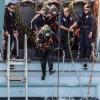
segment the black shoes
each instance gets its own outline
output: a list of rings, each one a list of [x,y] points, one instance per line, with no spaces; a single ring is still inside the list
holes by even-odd
[[[42,75],[41,80],[45,80],[45,75]]]
[[[53,70],[49,72],[49,75],[51,75],[55,73],[57,71]],[[45,80],[45,76],[47,75],[42,75],[41,80]]]
[[[51,75],[55,73],[57,71],[53,70],[49,72],[49,75]]]

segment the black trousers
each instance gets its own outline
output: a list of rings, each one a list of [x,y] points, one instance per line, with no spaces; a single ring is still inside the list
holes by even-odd
[[[83,29],[85,30],[81,30],[80,35],[80,58],[90,58],[90,57],[92,53],[93,48],[92,45],[92,38],[89,38],[89,32],[90,34],[89,30]]]
[[[65,52],[65,56],[67,59],[70,58],[69,46],[68,39],[68,32],[64,33],[61,33],[61,39],[60,37],[61,45],[60,43],[62,50],[66,51]]]
[[[12,35],[10,35],[10,46],[11,56],[17,56],[16,44],[16,40],[14,36]],[[4,40],[3,53],[3,59],[6,60],[7,58],[7,53],[8,41],[8,37],[4,35]],[[14,42],[14,46],[12,50],[12,45]]]
[[[53,51],[49,50],[44,51],[42,50],[40,51],[41,59],[41,64],[42,74],[45,75],[46,75],[46,65],[48,61],[49,72],[53,70]]]

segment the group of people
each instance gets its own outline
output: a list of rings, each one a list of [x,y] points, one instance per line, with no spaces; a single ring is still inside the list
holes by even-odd
[[[75,30],[77,26],[78,27],[80,35],[79,44],[79,49],[80,53],[79,57],[83,59],[88,58],[92,58],[96,57],[94,55],[93,42],[94,22],[94,18],[91,12],[89,4],[86,4],[85,3],[83,11],[84,10],[80,16],[77,21],[74,19],[70,13],[70,9],[67,7],[63,8],[63,11],[59,13],[57,8],[55,5],[51,5],[48,12],[47,9],[43,8],[40,10],[32,20],[31,23],[31,28],[33,32],[33,35],[35,32],[36,36],[36,45],[40,52],[41,62],[42,75],[41,79],[44,80],[45,80],[46,72],[46,64],[48,61],[49,73],[51,75],[56,72],[55,71],[53,68],[53,58],[54,54],[55,46],[59,46],[57,45],[60,44],[60,49],[64,51],[65,52],[65,56],[66,58],[70,58],[69,41],[69,37],[68,35],[74,34],[74,28]],[[9,3],[6,10],[4,20],[4,36],[5,38],[4,59],[6,59],[7,51],[7,44],[8,34],[12,35],[11,36],[11,46],[13,41],[14,43],[17,36],[18,38],[18,31],[16,27],[15,20],[14,7],[15,5],[11,3]],[[17,50],[13,50],[12,55],[15,56],[17,55],[13,53],[17,52],[15,51]],[[58,37],[58,32],[60,28],[60,37]],[[16,49],[16,44],[15,47]],[[60,19],[59,17],[60,15]],[[59,38],[61,39],[58,39]]]

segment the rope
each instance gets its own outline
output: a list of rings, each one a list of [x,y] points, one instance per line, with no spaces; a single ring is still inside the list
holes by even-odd
[[[90,77],[89,84],[88,82],[88,87],[87,98],[86,99],[88,100],[90,93],[92,80],[93,78],[93,73],[94,69],[95,65],[94,67],[96,59],[94,58],[93,60],[91,72]],[[99,0],[95,0],[94,5],[94,17],[96,21],[96,25],[97,23],[97,19],[98,13],[99,7],[98,9],[99,5]]]
[[[87,100],[88,100],[90,93],[92,80],[93,78],[93,71],[94,69],[95,59],[93,59],[92,67],[90,77],[89,84],[88,82],[88,87]]]
[[[57,92],[57,97],[59,100],[59,89],[60,77],[59,69],[60,65],[59,66],[60,58],[60,49],[58,49],[58,58],[57,59],[58,63],[57,76],[57,83],[54,87],[54,94],[56,89]],[[60,28],[59,26],[58,33],[59,33],[58,36],[58,48],[60,48]],[[58,17],[59,23],[60,25],[60,13]],[[52,99],[53,100],[53,96]]]
[[[59,67],[60,55],[60,49],[58,51],[58,74],[57,87],[57,98],[59,98],[59,84],[60,82],[59,77],[60,79]],[[58,31],[59,33],[58,40],[59,38],[59,44],[58,42],[59,49],[60,47],[60,42],[61,44],[60,35],[60,26]],[[59,25],[60,23],[60,16],[61,18],[60,13],[58,17]]]
[[[81,89],[81,94],[83,94],[83,87],[81,82],[81,78],[79,73],[77,69],[76,70],[76,66],[75,66],[73,57],[70,44],[70,31],[68,31],[68,42],[70,55],[72,64],[73,64],[73,66],[75,69],[77,76],[77,78],[79,82]]]

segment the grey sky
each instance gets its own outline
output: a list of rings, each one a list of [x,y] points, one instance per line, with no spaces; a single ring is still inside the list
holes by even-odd
[[[16,3],[18,0],[5,0],[5,5],[6,5],[10,2]]]

